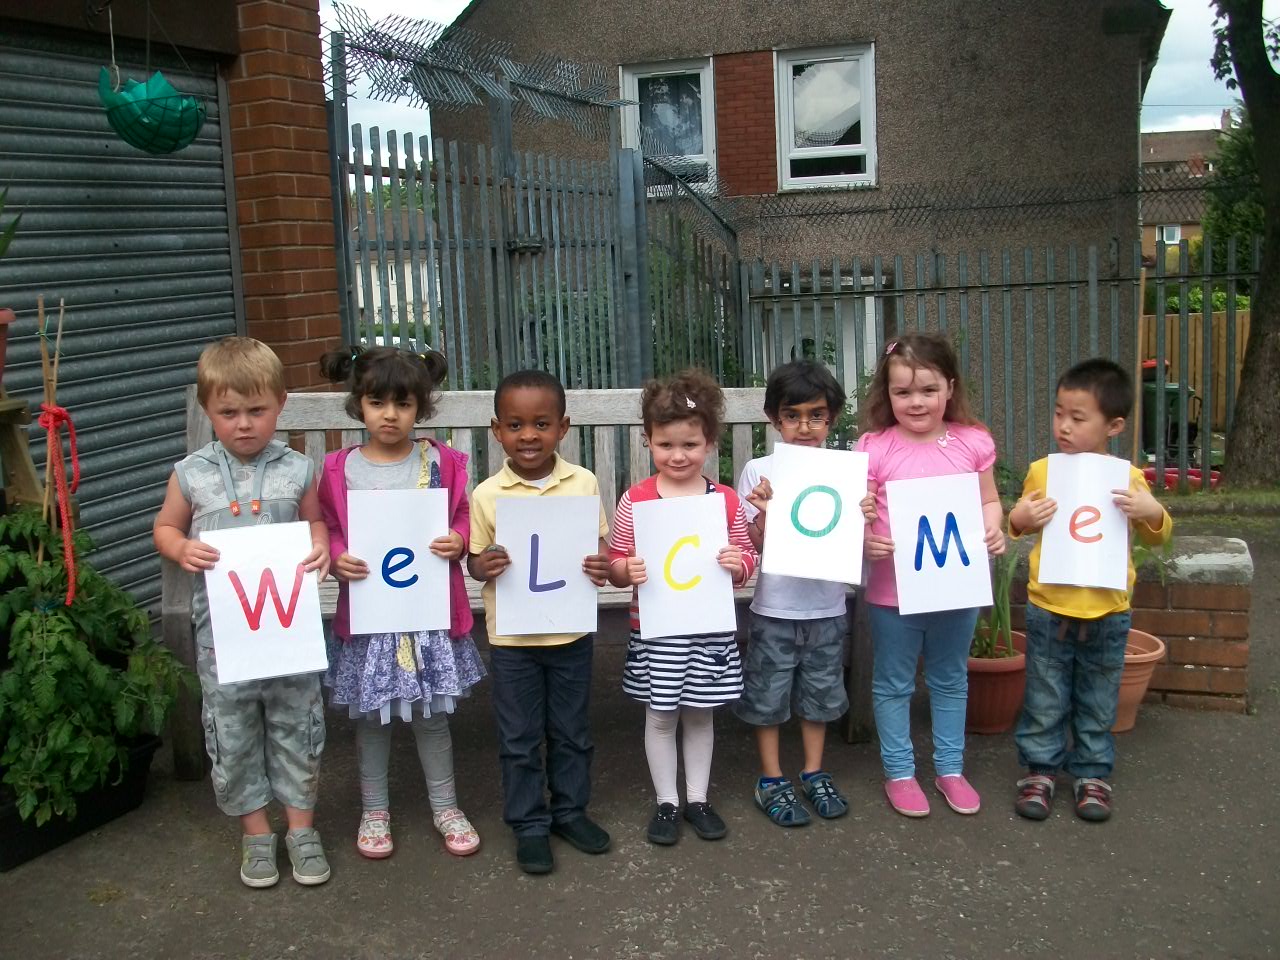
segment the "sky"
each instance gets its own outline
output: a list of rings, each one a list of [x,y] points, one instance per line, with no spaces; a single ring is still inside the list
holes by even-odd
[[[1142,131],[1205,129],[1219,127],[1221,111],[1234,105],[1237,97],[1223,83],[1215,80],[1209,62],[1214,46],[1212,33],[1214,16],[1209,0],[1165,0],[1172,13],[1144,99],[1141,121]],[[426,110],[393,103],[372,101],[358,95],[349,99],[349,122],[426,135],[429,125]],[[372,22],[387,14],[397,14],[449,23],[466,5],[466,0],[359,0],[355,5],[364,9]],[[337,26],[331,0],[321,0],[321,17],[326,26]],[[1264,15],[1270,18],[1280,17],[1280,0],[1264,0]]]

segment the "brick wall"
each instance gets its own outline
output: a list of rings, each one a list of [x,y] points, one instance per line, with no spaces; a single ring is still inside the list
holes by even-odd
[[[237,0],[240,55],[228,71],[231,134],[247,333],[271,345],[283,360],[288,388],[299,389],[322,384],[317,365],[319,354],[339,342],[340,328],[321,47],[318,0]]]
[[[1227,538],[1194,537],[1174,538],[1173,563],[1162,585],[1154,568],[1141,569],[1132,602],[1132,628],[1158,636],[1166,645],[1166,657],[1155,667],[1146,700],[1193,708],[1244,712],[1247,706],[1252,565],[1245,542]],[[1013,612],[1014,628],[1022,630],[1026,590],[1025,579],[1015,584],[1011,595],[1018,605]]]
[[[776,140],[774,64],[772,51],[716,55],[713,61],[715,98],[717,172],[728,193],[735,195],[754,195],[778,192]]]

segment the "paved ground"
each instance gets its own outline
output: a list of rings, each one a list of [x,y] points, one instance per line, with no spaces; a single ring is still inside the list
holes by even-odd
[[[410,737],[401,731],[392,761],[397,854],[384,863],[361,860],[352,843],[358,812],[351,727],[340,719],[331,724],[319,818],[335,875],[324,888],[303,889],[286,878],[271,891],[249,892],[236,880],[236,827],[217,813],[208,785],[175,782],[159,760],[147,801],[139,811],[0,878],[0,956],[9,957],[476,957],[895,957],[937,960],[1050,952],[1060,956],[1242,958],[1280,956],[1280,831],[1276,827],[1280,741],[1280,521],[1202,521],[1198,532],[1231,532],[1250,541],[1256,561],[1250,717],[1144,707],[1136,731],[1121,738],[1115,818],[1103,826],[1077,822],[1066,803],[1043,825],[1019,820],[1011,811],[1011,787],[1018,774],[1010,736],[971,739],[967,771],[987,802],[979,816],[963,819],[938,806],[926,820],[910,821],[891,813],[881,794],[875,748],[833,741],[828,763],[854,807],[845,819],[788,832],[773,826],[751,805],[748,788],[755,770],[750,731],[727,714],[719,719],[712,796],[731,826],[727,840],[708,844],[687,833],[676,848],[656,849],[642,838],[651,796],[641,742],[642,710],[620,694],[621,624],[609,620],[598,658],[593,722],[598,744],[594,815],[615,834],[612,852],[588,858],[556,842],[557,868],[550,877],[528,878],[514,869],[511,840],[502,824],[493,729],[487,691],[464,706],[454,725],[460,795],[485,841],[478,855],[462,861],[447,856],[431,826]],[[785,741],[792,768],[799,762],[795,736]]]

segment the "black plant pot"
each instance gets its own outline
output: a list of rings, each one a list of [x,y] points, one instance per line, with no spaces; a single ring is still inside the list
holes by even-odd
[[[38,828],[33,819],[21,820],[15,803],[11,800],[0,801],[0,872],[4,872],[60,846],[137,808],[143,801],[152,757],[162,741],[157,737],[152,736],[139,739],[131,748],[128,769],[119,783],[108,782],[77,796],[77,818],[70,820],[55,816]]]

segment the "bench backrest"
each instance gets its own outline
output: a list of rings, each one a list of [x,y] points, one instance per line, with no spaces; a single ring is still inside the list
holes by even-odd
[[[652,461],[643,440],[639,389],[567,390],[567,411],[573,427],[560,445],[561,454],[572,462],[589,464],[599,479],[602,499],[610,518],[620,492],[617,485],[636,483],[652,475]],[[440,396],[434,417],[423,425],[418,434],[438,438],[471,457],[471,484],[495,472],[504,455],[488,428],[493,414],[493,391],[447,391]],[[345,392],[290,393],[278,423],[279,435],[286,440],[289,433],[302,433],[304,453],[315,462],[318,474],[326,451],[326,432],[340,432],[342,445],[362,442],[363,430],[344,410]],[[729,450],[713,451],[703,472],[714,479],[718,474],[720,458],[727,452],[732,458],[732,476],[735,482],[753,452],[753,426],[768,423],[762,411],[764,388],[726,388],[726,423],[731,439]],[[196,450],[212,439],[211,425],[195,399],[195,387],[188,389],[187,450]],[[766,450],[773,449],[774,431],[764,430]]]

